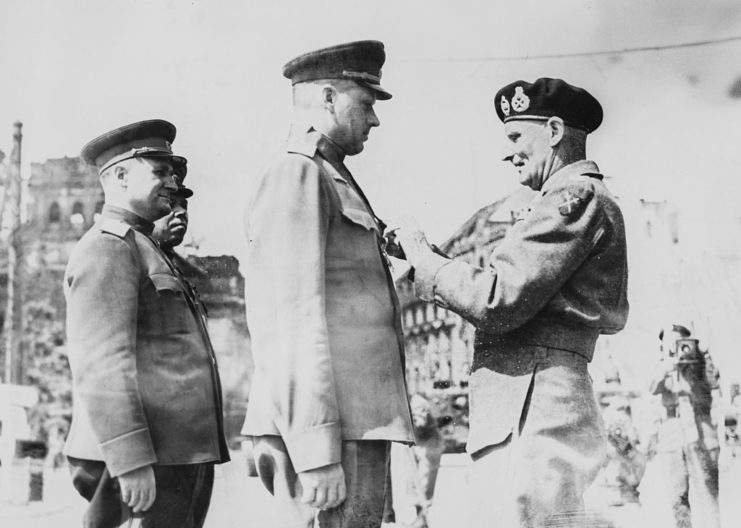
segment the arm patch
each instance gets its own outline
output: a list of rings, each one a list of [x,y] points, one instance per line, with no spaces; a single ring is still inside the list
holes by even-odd
[[[590,186],[572,186],[562,190],[559,194],[558,207],[559,212],[562,216],[569,217],[578,216],[582,212],[586,205],[594,195],[594,189]]]

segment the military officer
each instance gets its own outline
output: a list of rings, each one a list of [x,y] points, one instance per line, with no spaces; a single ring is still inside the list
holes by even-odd
[[[187,160],[183,157],[172,161],[173,174],[178,188],[172,195],[171,211],[165,216],[154,222],[152,238],[159,243],[162,250],[172,259],[177,256],[173,249],[182,243],[188,228],[189,217],[188,212],[188,199],[193,196],[193,191],[184,185],[184,180],[187,174]]]
[[[245,263],[247,314],[256,366],[243,433],[253,437],[256,464],[261,479],[274,496],[280,527],[313,526],[315,518],[321,527],[377,527],[381,525],[390,441],[413,442],[413,433],[404,377],[403,350],[398,301],[381,245],[383,228],[362,191],[344,163],[345,157],[360,154],[372,128],[380,124],[374,109],[375,102],[392,97],[380,84],[381,68],[386,58],[382,42],[362,41],[334,46],[302,55],[283,66],[283,75],[292,81],[295,117],[287,144],[260,179],[245,216],[249,249]]]
[[[497,114],[504,123],[507,148],[504,158],[518,169],[520,183],[539,192],[526,213],[512,228],[483,267],[451,260],[433,252],[415,220],[402,220],[396,235],[415,271],[415,288],[421,298],[453,310],[477,327],[470,385],[470,433],[467,448],[473,459],[469,479],[473,516],[470,527],[567,525],[582,516],[582,493],[596,475],[606,451],[605,433],[587,369],[598,336],[622,330],[628,314],[626,248],[622,214],[595,163],[586,159],[586,137],[602,123],[602,107],[592,95],[559,79],[541,78],[534,82],[516,81],[498,91],[495,100]]]
[[[151,238],[154,221],[170,212],[172,195],[178,190],[172,175],[172,161],[181,161],[170,149],[177,129],[164,120],[148,120],[121,127],[92,140],[82,149],[82,159],[98,168],[106,200],[100,220],[79,240],[69,259],[64,280],[67,309],[68,354],[73,377],[73,419],[64,452],[68,455],[75,487],[90,503],[82,524],[91,527],[117,526],[133,515],[141,518],[143,527],[202,527],[210,500],[213,478],[213,464],[229,460],[223,432],[221,395],[215,357],[202,320],[170,262]]]

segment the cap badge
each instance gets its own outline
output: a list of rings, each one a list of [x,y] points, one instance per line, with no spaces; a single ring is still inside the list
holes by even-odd
[[[530,100],[528,96],[524,92],[522,86],[517,86],[515,89],[515,94],[512,98],[511,103],[512,107],[515,111],[519,113],[524,111],[529,108]]]
[[[502,111],[505,116],[509,116],[510,112],[510,105],[506,98],[502,94],[500,105]]]
[[[172,151],[172,146],[170,142],[169,141],[165,141],[165,146],[167,150]]]

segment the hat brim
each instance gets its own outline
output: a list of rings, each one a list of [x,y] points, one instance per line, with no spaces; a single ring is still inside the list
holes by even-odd
[[[187,199],[192,197],[194,193],[190,188],[185,187],[181,187],[173,194],[175,197],[179,197]]]
[[[392,94],[378,84],[373,83],[365,81],[359,84],[361,84],[371,89],[376,92],[376,98],[379,100],[388,100],[392,98]]]

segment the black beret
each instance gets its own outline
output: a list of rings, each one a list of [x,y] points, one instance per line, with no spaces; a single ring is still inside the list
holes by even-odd
[[[380,86],[381,70],[386,58],[383,42],[374,40],[365,40],[336,45],[306,53],[288,62],[283,68],[283,75],[295,84],[303,82],[325,79],[343,79],[352,80],[375,91],[379,100],[386,100],[391,98],[391,94]]]
[[[165,157],[173,159],[180,157],[173,155],[171,144],[176,135],[176,127],[168,121],[156,119],[143,121],[123,126],[102,135],[89,142],[82,148],[81,157],[86,163],[97,166],[99,173],[123,160],[139,157]]]
[[[560,117],[568,125],[585,131],[589,133],[597,129],[603,120],[603,111],[599,102],[589,93],[585,90],[571,85],[560,79],[540,78],[533,83],[520,80],[509,84],[498,91],[495,97],[495,105],[498,117],[505,123],[512,120],[545,120],[554,116]]]

